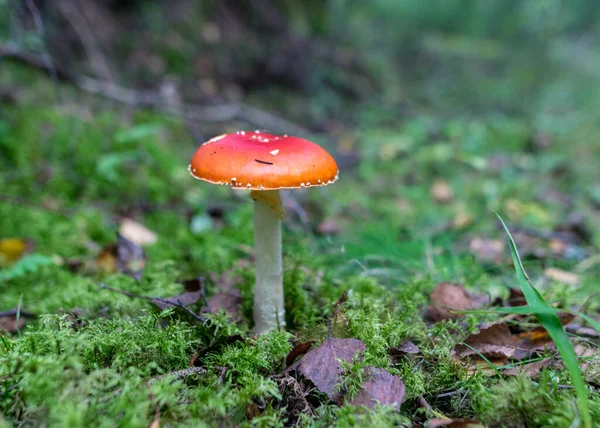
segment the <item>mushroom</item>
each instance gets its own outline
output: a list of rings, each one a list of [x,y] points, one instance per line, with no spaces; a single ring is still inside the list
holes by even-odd
[[[261,334],[285,326],[285,317],[282,274],[281,220],[285,213],[281,203],[279,190],[325,186],[338,180],[338,167],[331,155],[318,145],[305,139],[285,135],[281,136],[257,131],[252,132],[240,131],[236,133],[220,135],[211,139],[202,145],[192,157],[189,169],[193,177],[215,184],[228,185],[235,189],[244,189],[251,190],[251,196],[254,201],[254,240],[256,269],[254,295],[254,320],[256,333]]]

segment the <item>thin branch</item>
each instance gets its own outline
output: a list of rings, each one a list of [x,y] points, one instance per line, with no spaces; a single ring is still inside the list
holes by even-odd
[[[56,3],[58,9],[70,24],[78,36],[85,51],[89,61],[96,74],[103,79],[110,81],[114,80],[108,63],[104,55],[99,47],[92,28],[87,21],[87,18],[79,9],[76,2],[60,1]],[[84,7],[89,7],[89,5],[84,4]]]
[[[120,293],[129,297],[134,298],[139,298],[147,300],[153,302],[160,302],[170,306],[176,307],[181,309],[188,313],[191,316],[201,323],[206,323],[207,319],[197,314],[179,301],[174,301],[167,299],[149,296],[139,295],[123,290],[111,287],[103,283],[96,284],[101,288]]]
[[[15,308],[0,312],[0,318],[4,317],[15,316],[20,315],[18,316],[30,317],[34,317],[38,316],[34,313],[21,310],[18,306],[18,308]]]
[[[33,0],[26,0],[27,7],[33,18],[36,30],[44,48],[41,58],[45,66],[52,78],[56,80],[58,76],[51,57],[46,48],[45,39],[45,30],[42,18],[40,12],[38,8]]]
[[[194,375],[201,375],[207,373],[206,369],[202,367],[191,367],[184,369],[175,371],[159,376],[153,378],[148,381],[147,384],[149,386],[160,380],[164,379],[168,377],[174,377],[178,379],[182,379]]]
[[[127,88],[110,82],[72,73],[59,66],[50,64],[37,54],[22,52],[11,45],[0,45],[0,56],[38,69],[55,76],[59,79],[71,83],[83,91],[100,96],[119,103],[140,108],[147,108],[182,117],[188,120],[208,122],[223,122],[235,120],[239,120],[263,129],[267,129],[277,132],[301,135],[309,135],[310,131],[276,115],[242,103],[224,103],[219,105],[203,106],[195,104],[185,103],[179,108],[174,108],[173,104],[157,90],[146,91]]]

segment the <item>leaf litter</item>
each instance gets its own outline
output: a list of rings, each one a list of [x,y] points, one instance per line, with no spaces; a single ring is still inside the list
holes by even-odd
[[[431,303],[426,312],[425,317],[429,320],[435,322],[446,320],[458,319],[465,316],[453,311],[461,311],[479,308],[489,301],[488,295],[476,295],[467,292],[462,285],[443,282],[437,285],[430,295]]]
[[[339,359],[349,363],[357,356],[363,353],[366,348],[364,343],[360,340],[351,338],[339,339],[327,337],[321,345],[305,354],[303,358],[290,366],[287,371],[297,370],[306,378],[310,380],[319,390],[327,395],[333,401],[339,404],[342,400],[343,394],[335,389],[343,373],[343,369]]]
[[[340,405],[346,402],[356,406],[364,406],[372,409],[377,403],[385,405],[394,405],[399,409],[405,394],[405,386],[399,377],[391,374],[385,369],[367,366],[362,369],[364,378],[360,389],[351,399],[347,400],[346,392],[338,388],[345,373],[342,366],[341,361],[349,363],[356,359],[362,360],[362,355],[366,349],[365,345],[362,341],[352,338],[339,339],[328,337],[321,345],[305,354],[300,360],[292,364],[285,372],[297,371],[313,383],[318,390],[324,393],[334,402]]]

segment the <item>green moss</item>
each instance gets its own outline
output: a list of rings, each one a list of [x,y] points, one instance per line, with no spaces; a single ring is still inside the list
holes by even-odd
[[[556,382],[556,378],[551,371],[546,371],[538,381],[534,381],[523,376],[501,382],[490,387],[479,386],[473,389],[472,401],[474,409],[487,424],[499,423],[505,426],[517,426],[523,424],[530,426],[568,426],[578,418],[574,391],[564,388]],[[591,409],[593,418],[596,422],[600,421],[600,401],[597,394],[592,394]]]

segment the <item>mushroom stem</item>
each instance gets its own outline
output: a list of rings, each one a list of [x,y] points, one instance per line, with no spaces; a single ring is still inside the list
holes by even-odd
[[[254,317],[256,334],[262,334],[285,326],[285,314],[283,294],[282,267],[281,216],[269,201],[278,201],[280,206],[280,198],[278,190],[253,192],[254,201],[254,238],[256,270],[254,296]],[[254,197],[257,194],[262,194],[258,197]]]

